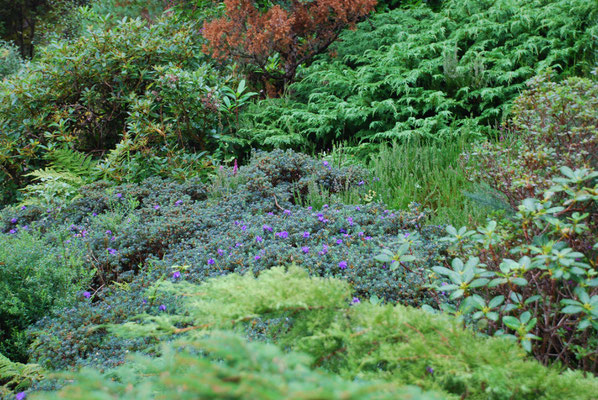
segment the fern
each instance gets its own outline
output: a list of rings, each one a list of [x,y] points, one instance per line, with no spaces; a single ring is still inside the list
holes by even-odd
[[[28,185],[22,190],[24,194],[24,199],[22,203],[25,205],[34,204],[44,206],[50,206],[66,202],[77,197],[79,188],[86,182],[81,177],[65,170],[60,171],[50,168],[46,168],[37,170],[26,175],[33,178],[36,182]]]
[[[45,157],[50,163],[50,168],[59,172],[67,172],[81,178],[85,181],[90,181],[97,164],[90,155],[86,155],[78,151],[66,148],[55,149],[47,153]]]
[[[36,364],[23,364],[15,362],[0,354],[0,395],[10,393],[11,390],[18,391],[24,390],[30,386],[32,382],[40,380],[42,376],[41,367]]]

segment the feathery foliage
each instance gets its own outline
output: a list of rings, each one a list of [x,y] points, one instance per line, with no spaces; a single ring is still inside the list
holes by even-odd
[[[329,148],[333,141],[345,140],[353,144],[402,139],[417,135],[435,139],[445,138],[465,132],[489,133],[492,127],[500,123],[512,100],[523,90],[525,81],[546,68],[554,67],[558,77],[579,74],[588,74],[597,63],[598,9],[593,2],[582,0],[447,0],[438,14],[424,6],[380,14],[361,24],[357,30],[344,32],[330,53],[301,72],[302,79],[293,85],[287,98],[258,103],[247,115],[246,126],[242,131],[255,145],[299,148],[306,151]]]
[[[0,398],[3,398],[4,395],[9,396],[12,391],[20,391],[25,389],[35,381],[40,379],[42,376],[41,368],[35,364],[23,364],[12,361],[0,353]]]

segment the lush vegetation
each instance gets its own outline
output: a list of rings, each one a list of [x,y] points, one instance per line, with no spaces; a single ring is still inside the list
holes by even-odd
[[[0,11],[0,138],[0,399],[116,398],[361,399],[594,399],[598,390],[598,176],[598,9],[590,2],[577,0],[357,1],[332,0],[54,1],[19,1]]]

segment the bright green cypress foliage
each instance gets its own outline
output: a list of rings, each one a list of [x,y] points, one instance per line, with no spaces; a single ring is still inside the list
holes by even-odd
[[[525,81],[550,66],[558,73],[558,77],[589,73],[597,63],[598,9],[593,2],[582,0],[448,0],[438,14],[426,6],[396,10],[381,14],[361,24],[357,30],[345,32],[330,54],[304,70],[300,75],[303,79],[292,85],[287,98],[260,103],[247,117],[247,127],[243,132],[257,144],[276,147],[292,147],[307,150],[328,148],[333,141],[346,140],[355,144],[406,138],[416,135],[432,138],[446,138],[462,131],[487,132],[501,121],[511,102],[525,87]]]

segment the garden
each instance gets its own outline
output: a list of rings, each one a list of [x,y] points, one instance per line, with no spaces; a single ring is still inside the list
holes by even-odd
[[[598,399],[598,5],[581,0],[0,0],[0,399],[464,399],[475,400]]]

